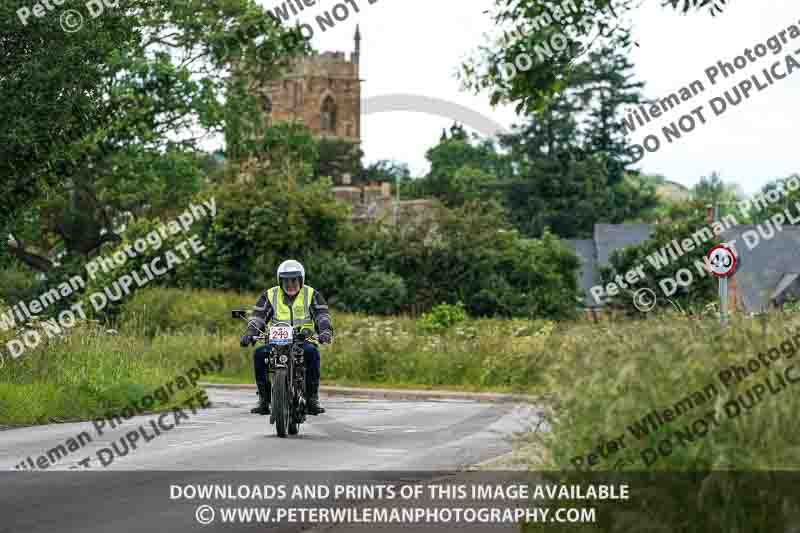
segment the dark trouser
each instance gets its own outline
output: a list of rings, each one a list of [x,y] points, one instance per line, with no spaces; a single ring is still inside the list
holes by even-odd
[[[309,342],[303,343],[304,354],[307,395],[318,390],[320,378],[320,354],[317,346]],[[263,390],[266,397],[265,399],[268,404],[271,399],[271,386],[267,374],[265,360],[268,354],[269,346],[263,346],[254,351],[254,365],[255,381],[260,391]]]

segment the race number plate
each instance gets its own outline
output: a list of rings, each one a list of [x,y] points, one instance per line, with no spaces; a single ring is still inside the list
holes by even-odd
[[[269,340],[270,344],[280,345],[284,345],[292,343],[293,333],[292,328],[288,326],[271,326],[269,334]]]

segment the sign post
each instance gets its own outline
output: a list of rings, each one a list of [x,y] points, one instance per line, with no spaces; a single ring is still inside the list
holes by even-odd
[[[720,324],[723,329],[727,324],[727,277],[722,277],[718,279],[718,290],[720,305]],[[714,207],[714,218],[715,222],[719,222],[719,214],[720,208],[718,204]]]
[[[711,248],[706,257],[707,268],[711,274],[719,279],[720,319],[723,328],[727,323],[727,278],[735,272],[736,262],[736,258],[732,249],[724,244],[718,244]]]

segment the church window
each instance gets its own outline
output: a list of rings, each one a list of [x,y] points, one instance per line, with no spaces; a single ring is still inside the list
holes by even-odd
[[[301,82],[295,82],[293,85],[293,97],[294,107],[299,107],[302,103],[302,86]]]
[[[265,122],[267,126],[271,125],[272,119],[272,102],[269,96],[266,96],[262,108],[264,115]]]
[[[327,96],[323,102],[321,116],[321,129],[328,132],[335,133],[336,129],[337,111],[333,98],[331,96]]]

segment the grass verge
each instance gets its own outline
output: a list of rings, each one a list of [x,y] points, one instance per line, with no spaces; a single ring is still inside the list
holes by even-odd
[[[0,369],[0,424],[12,426],[91,418],[128,406],[210,357],[223,357],[223,371],[203,376],[200,380],[221,383],[252,383],[252,350],[238,346],[245,322],[230,319],[230,309],[251,307],[259,295],[212,291],[148,289],[139,292],[125,305],[113,335],[96,323],[84,323],[53,339],[42,333],[46,341]],[[530,392],[543,383],[540,371],[546,358],[530,355],[544,340],[534,335],[546,323],[517,320],[481,320],[460,324],[439,335],[421,334],[415,321],[407,317],[374,317],[336,313],[333,317],[336,337],[334,345],[322,347],[323,373],[326,384],[391,388],[500,392]],[[183,390],[176,400],[182,400],[194,393],[194,388]]]

